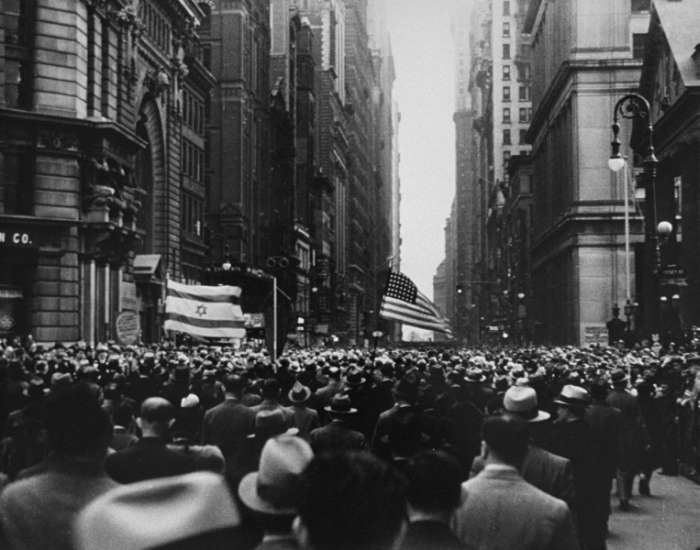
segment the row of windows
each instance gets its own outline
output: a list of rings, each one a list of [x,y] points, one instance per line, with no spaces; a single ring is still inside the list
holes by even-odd
[[[511,134],[511,129],[503,129],[503,145],[512,145]],[[522,144],[527,144],[527,129],[519,129],[519,144],[524,145]]]
[[[167,19],[162,14],[150,1],[140,3],[139,10],[139,18],[143,23],[145,27],[145,33],[160,49],[169,54],[171,50],[171,26]]]
[[[518,94],[519,101],[530,101],[530,86],[520,86],[518,92],[519,90],[519,96]],[[503,89],[502,102],[511,102],[511,86],[504,86]]]
[[[205,111],[205,106],[203,101],[193,94],[185,87],[182,92],[182,111],[183,123],[199,135],[203,135],[205,130],[205,122],[206,118]]]
[[[203,183],[204,179],[205,159],[204,150],[199,147],[187,139],[182,139],[182,174],[190,178],[194,181],[199,183]]]
[[[526,63],[522,63],[517,65],[518,75],[518,81],[522,82],[526,82],[530,80],[530,65]],[[502,79],[505,81],[511,81],[511,66],[507,64],[502,66]]]
[[[519,108],[519,123],[529,123],[532,117],[532,108]],[[502,123],[511,123],[511,110],[508,106],[503,109],[503,116]]]
[[[181,209],[182,219],[182,226],[185,233],[198,238],[202,237],[203,215],[203,199],[187,192],[182,192],[182,199]]]

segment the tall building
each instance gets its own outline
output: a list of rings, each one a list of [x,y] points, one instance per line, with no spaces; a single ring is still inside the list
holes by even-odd
[[[224,0],[213,4],[207,27],[203,31],[209,65],[218,82],[211,99],[208,140],[210,167],[208,214],[209,238],[213,263],[220,264],[225,260],[261,267],[266,259],[261,249],[264,245],[262,228],[268,227],[273,222],[268,218],[260,220],[257,213],[263,211],[261,193],[268,191],[270,161],[269,156],[270,48],[270,0]]]
[[[534,113],[528,135],[532,148],[533,175],[532,182],[534,231],[532,247],[533,311],[537,339],[544,342],[579,344],[597,340],[611,316],[612,307],[625,301],[625,259],[623,216],[624,212],[622,178],[617,178],[607,167],[613,106],[623,95],[636,89],[639,81],[641,62],[635,58],[635,34],[643,34],[648,25],[648,3],[626,0],[589,0],[585,2],[532,0],[525,24],[525,32],[532,36],[532,94]],[[633,219],[631,240],[633,248],[643,240],[639,219]]]
[[[527,141],[527,131],[532,113],[531,92],[531,66],[529,38],[523,27],[530,0],[492,0],[491,18],[492,62],[493,137],[494,149],[494,176],[497,183],[507,188],[508,171],[507,166],[511,156],[528,154],[531,148]]]
[[[696,137],[700,112],[700,103],[697,99],[700,92],[700,54],[696,30],[700,22],[700,2],[696,0],[677,2],[670,0],[653,0],[648,41],[642,40],[643,34],[632,38],[637,55],[643,54],[643,65],[639,91],[650,102],[654,133],[654,145],[659,162],[655,185],[656,221],[669,221],[673,226],[673,232],[661,245],[662,275],[658,289],[654,287],[649,250],[636,249],[636,264],[645,266],[636,273],[636,300],[640,305],[637,330],[642,335],[653,329],[664,337],[678,342],[682,333],[700,325],[700,257],[696,252],[700,236],[700,162],[700,146]],[[647,145],[646,127],[639,125],[631,142],[639,156],[643,156]],[[663,275],[665,268],[674,267],[681,274]],[[628,142],[622,145],[628,151]]]
[[[196,280],[206,252],[203,230],[206,169],[205,150],[205,113],[208,94],[215,81],[204,65],[197,30],[206,16],[198,2],[183,0],[176,2],[134,2],[71,0],[4,1],[0,30],[0,174],[0,334],[32,334],[38,342],[68,341],[153,340],[160,338],[162,284],[167,276]]]

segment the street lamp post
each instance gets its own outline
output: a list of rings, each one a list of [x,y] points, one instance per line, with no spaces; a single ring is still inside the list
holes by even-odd
[[[633,92],[624,96],[617,101],[614,108],[612,129],[613,137],[611,144],[611,156],[608,162],[609,168],[616,172],[624,168],[626,163],[620,152],[621,144],[619,137],[620,125],[619,118],[636,120],[647,124],[648,145],[643,163],[645,175],[645,241],[647,245],[649,264],[649,270],[653,278],[653,296],[645,301],[651,310],[647,315],[652,333],[659,330],[660,320],[659,315],[654,313],[654,309],[660,310],[658,302],[660,291],[661,260],[660,256],[659,239],[657,233],[656,176],[658,164],[653,143],[653,125],[650,105],[646,98]],[[626,244],[626,252],[629,256],[629,244]],[[627,196],[627,187],[625,181],[625,199]],[[628,221],[626,221],[626,231],[629,232]],[[625,211],[629,207],[626,200]],[[628,292],[627,300],[631,299]]]

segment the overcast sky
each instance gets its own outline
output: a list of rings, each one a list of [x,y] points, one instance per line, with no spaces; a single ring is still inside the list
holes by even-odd
[[[470,0],[387,0],[389,24],[397,74],[394,92],[402,116],[399,131],[400,168],[402,203],[401,213],[402,233],[402,272],[411,277],[426,296],[432,296],[432,277],[444,254],[444,225],[449,213],[455,187],[455,146],[453,117],[454,109],[454,50],[450,28],[450,14],[456,2],[465,3]]]

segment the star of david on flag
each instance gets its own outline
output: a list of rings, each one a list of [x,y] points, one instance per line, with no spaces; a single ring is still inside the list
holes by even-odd
[[[186,333],[195,336],[224,339],[239,339],[245,337],[244,318],[240,304],[241,288],[233,286],[223,286],[187,285],[168,280],[166,304],[165,303],[166,319],[164,325],[165,330],[169,330]]]

